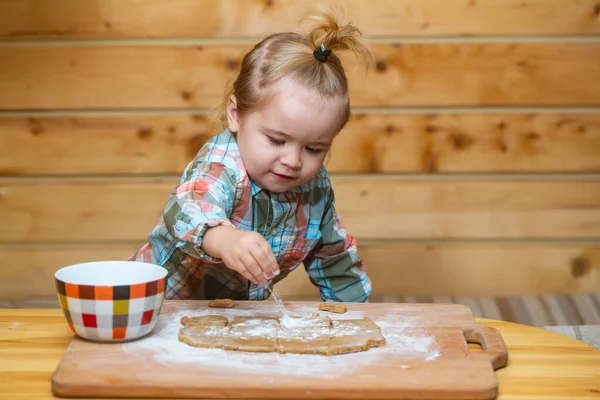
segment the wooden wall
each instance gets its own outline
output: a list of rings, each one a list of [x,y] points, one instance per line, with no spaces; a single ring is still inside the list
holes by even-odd
[[[599,291],[600,287],[600,4],[593,0],[340,0],[349,18],[371,38],[377,61],[375,70],[368,74],[349,66],[354,117],[335,144],[328,164],[337,192],[339,210],[357,239],[374,284],[374,300],[395,295],[508,295]],[[52,274],[63,265],[97,259],[126,259],[141,244],[158,219],[165,200],[185,165],[212,133],[205,113],[221,96],[224,85],[252,43],[270,32],[296,29],[298,19],[318,1],[255,0],[0,0],[0,297],[22,303],[28,299],[54,295]],[[314,297],[317,293],[300,271],[279,285],[287,298]]]

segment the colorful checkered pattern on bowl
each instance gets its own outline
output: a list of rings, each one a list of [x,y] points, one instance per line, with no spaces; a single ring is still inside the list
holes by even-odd
[[[60,304],[71,330],[79,336],[93,340],[108,341],[132,339],[143,336],[151,331],[155,324],[164,300],[165,292],[165,278],[146,283],[120,286],[94,286],[71,284],[55,279]]]

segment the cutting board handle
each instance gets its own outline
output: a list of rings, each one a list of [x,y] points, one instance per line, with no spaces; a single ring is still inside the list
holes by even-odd
[[[482,357],[488,359],[491,363],[494,370],[506,366],[508,362],[508,351],[501,335],[497,329],[487,326],[477,325],[473,327],[463,328],[463,334],[467,343],[476,343],[481,345],[483,351],[479,352],[470,352],[475,357]]]

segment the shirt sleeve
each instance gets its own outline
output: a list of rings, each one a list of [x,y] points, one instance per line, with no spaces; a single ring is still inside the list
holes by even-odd
[[[321,239],[311,254],[304,261],[305,268],[313,284],[319,288],[323,301],[358,302],[368,302],[368,298],[371,292],[371,283],[362,260],[358,256],[356,239],[348,233],[342,220],[335,210],[335,203],[333,191],[331,191],[325,207],[324,214],[321,224]]]
[[[187,254],[210,263],[220,263],[221,261],[205,253],[201,248],[203,236],[208,228],[219,226],[235,226],[229,221],[236,193],[236,180],[234,172],[221,163],[209,162],[204,162],[196,165],[196,167],[187,172],[184,179],[177,188],[164,208],[163,217],[165,225],[171,236],[175,239],[177,247]]]

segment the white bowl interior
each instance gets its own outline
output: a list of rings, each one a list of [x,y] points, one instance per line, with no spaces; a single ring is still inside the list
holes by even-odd
[[[72,265],[62,268],[55,273],[56,279],[67,283],[83,285],[113,286],[130,285],[154,281],[162,278],[167,275],[167,269],[154,264],[130,261],[99,261]]]

